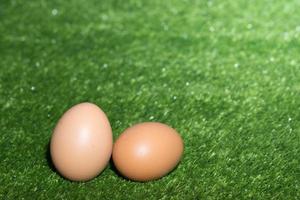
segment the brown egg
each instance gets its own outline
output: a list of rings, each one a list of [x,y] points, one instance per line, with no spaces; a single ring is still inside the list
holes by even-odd
[[[124,131],[117,140],[114,145],[112,158],[116,167],[120,173],[129,179],[137,181],[148,181],[160,178],[168,173],[173,169],[174,169],[179,162],[183,153],[184,145],[180,135],[172,128],[164,124],[155,122],[145,122],[132,126]]]
[[[112,132],[110,124],[104,112],[97,106],[91,103],[82,103],[74,106],[65,113],[58,122],[55,128],[51,139],[50,148],[51,157],[54,165],[60,174],[66,178],[75,181],[85,181],[91,179],[99,174],[107,165],[112,153]]]

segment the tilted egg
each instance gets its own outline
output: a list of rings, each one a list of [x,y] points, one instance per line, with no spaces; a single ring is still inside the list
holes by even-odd
[[[167,174],[174,169],[179,162],[182,156],[184,148],[183,140],[177,132],[172,128],[164,124],[155,122],[145,122],[133,126],[125,130],[119,137],[114,144],[112,157],[116,167],[120,173],[129,179],[136,181],[148,181],[157,179]]]
[[[113,143],[111,126],[105,113],[97,106],[91,103],[82,103],[72,107],[66,112],[64,114],[58,122],[55,128],[51,139],[50,148],[50,152],[53,163],[59,173],[66,178],[75,181],[84,181],[92,179],[100,173],[107,165],[111,156]]]

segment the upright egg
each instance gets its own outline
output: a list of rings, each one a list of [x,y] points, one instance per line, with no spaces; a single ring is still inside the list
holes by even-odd
[[[136,181],[148,181],[160,178],[167,174],[174,169],[179,162],[182,156],[184,148],[183,140],[177,132],[176,130],[164,124],[156,122],[145,122],[133,126],[125,130],[119,137],[114,144],[112,158],[115,166],[121,174],[129,179]]]
[[[97,106],[91,103],[81,103],[74,106],[64,113],[58,122],[53,132],[50,144],[50,152],[53,163],[59,173],[66,178],[75,181],[86,181],[91,179],[98,175],[107,165],[111,156],[113,143],[111,126],[105,113]]]

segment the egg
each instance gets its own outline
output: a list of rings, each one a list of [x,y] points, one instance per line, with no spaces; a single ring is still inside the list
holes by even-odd
[[[73,181],[87,181],[97,176],[107,165],[111,156],[113,143],[112,132],[110,124],[106,115],[99,107],[91,103],[81,103],[74,106],[64,113],[58,122],[52,134],[50,145],[50,152],[53,163],[58,172],[64,177]]]
[[[144,182],[158,179],[167,174],[175,168],[180,161],[184,150],[184,144],[180,135],[172,128],[164,124],[156,122],[143,122],[135,125],[125,130],[116,141],[113,147],[112,159],[117,170],[124,176],[131,180]]]

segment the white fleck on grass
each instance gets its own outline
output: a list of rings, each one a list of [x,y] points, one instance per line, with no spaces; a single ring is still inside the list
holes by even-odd
[[[36,67],[40,67],[40,63],[38,62],[36,62],[35,65]]]
[[[240,64],[239,66],[239,63],[235,63],[234,66],[235,68],[239,68]]]
[[[58,10],[56,9],[52,9],[51,13],[54,17],[55,16],[58,14]]]
[[[173,96],[173,100],[176,100],[177,98],[177,96]]]
[[[31,86],[31,91],[35,91],[36,90],[35,86]]]
[[[153,120],[154,118],[154,116],[150,116],[150,118],[148,119]]]
[[[185,85],[188,86],[191,84],[188,82],[186,82]]]
[[[104,65],[103,63],[103,68],[107,68],[108,66],[109,65],[105,63]]]
[[[290,63],[292,66],[296,65],[296,61],[295,60],[291,60]]]

